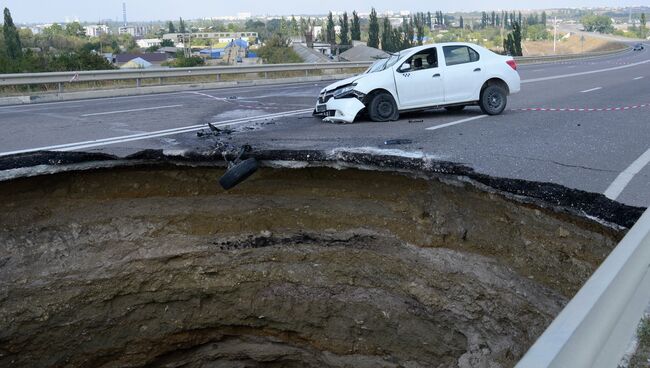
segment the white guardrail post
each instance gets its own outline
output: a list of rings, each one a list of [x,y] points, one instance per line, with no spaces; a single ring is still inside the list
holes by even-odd
[[[647,305],[650,301],[650,209],[640,219],[557,317],[516,366],[518,368],[616,368],[621,360]]]

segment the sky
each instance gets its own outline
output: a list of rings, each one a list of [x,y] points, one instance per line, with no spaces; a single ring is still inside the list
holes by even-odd
[[[234,15],[240,12],[249,12],[255,15],[300,14],[322,14],[328,11],[352,11],[367,12],[372,6],[379,10],[406,10],[417,11],[422,10],[463,11],[505,9],[529,9],[567,7],[626,6],[650,5],[650,0],[494,0],[489,3],[483,0],[435,1],[413,1],[399,2],[392,0],[315,0],[309,1],[269,0],[263,1],[239,0],[122,0],[0,0],[0,8],[9,7],[15,23],[41,23],[62,22],[68,19],[92,22],[102,19],[122,19],[122,3],[126,1],[128,21],[143,21],[177,19],[181,17],[189,19]]]

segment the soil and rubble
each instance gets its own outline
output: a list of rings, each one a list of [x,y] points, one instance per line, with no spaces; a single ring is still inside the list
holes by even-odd
[[[63,162],[57,171],[51,164],[34,176],[18,172],[22,167],[0,160],[6,174],[0,188],[0,366],[31,367],[485,367],[512,367],[624,235],[625,227],[642,211],[553,186],[519,183],[517,190],[503,191],[515,182],[475,176],[457,167],[410,158],[386,158],[380,163],[358,153],[337,153],[337,167],[265,168],[231,191],[221,191],[216,182],[225,170],[195,156],[161,158],[161,152],[146,152],[127,159],[100,156],[101,166],[114,160],[113,168],[77,170],[69,165],[85,165],[99,157],[67,156],[48,159]],[[306,155],[325,161],[325,155],[306,153],[257,153],[260,159],[299,162]],[[561,193],[557,204],[535,197],[535,193]],[[33,167],[44,165],[42,156],[30,155]],[[593,203],[600,204],[599,222],[588,218],[595,216]],[[374,171],[354,169],[354,165],[379,169]]]

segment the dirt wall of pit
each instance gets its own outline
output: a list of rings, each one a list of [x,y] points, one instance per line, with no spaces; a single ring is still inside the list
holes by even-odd
[[[0,182],[0,366],[145,367],[512,367],[618,242],[623,233],[583,218],[519,202],[460,182],[441,182],[382,172],[317,168],[293,169],[264,169],[229,193],[218,188],[216,182],[223,169],[156,166],[66,173]]]

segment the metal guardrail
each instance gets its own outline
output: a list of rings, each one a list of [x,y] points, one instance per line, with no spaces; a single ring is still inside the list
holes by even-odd
[[[143,79],[159,79],[159,85],[163,85],[166,78],[212,76],[214,82],[220,82],[223,75],[258,73],[263,74],[263,78],[269,78],[269,73],[286,72],[304,72],[306,76],[310,76],[310,71],[337,70],[342,71],[369,67],[373,62],[339,62],[337,63],[321,63],[273,64],[242,66],[228,66],[160,69],[132,70],[116,70],[94,71],[4,74],[0,74],[0,85],[5,87],[12,86],[57,84],[59,92],[63,92],[65,85],[70,83],[89,82],[135,80],[135,87],[141,87]],[[593,57],[614,54],[625,50],[617,50],[608,52],[532,57],[516,57],[515,60],[520,63],[548,62]]]
[[[328,63],[308,64],[304,63],[292,64],[273,64],[242,66],[229,66],[182,68],[131,70],[115,70],[93,71],[34,73],[0,74],[0,86],[38,85],[43,84],[59,84],[59,90],[63,90],[63,85],[67,83],[122,80],[136,80],[136,86],[140,88],[142,79],[160,79],[160,85],[164,78],[208,76],[214,76],[216,82],[220,81],[221,75],[234,74],[263,73],[267,79],[268,73],[281,72],[304,72],[306,77],[310,75],[310,71],[335,70],[345,70],[370,67],[371,62],[342,62],[338,63]]]
[[[536,342],[515,368],[615,368],[621,360],[647,305],[650,300],[650,209],[640,219]]]

